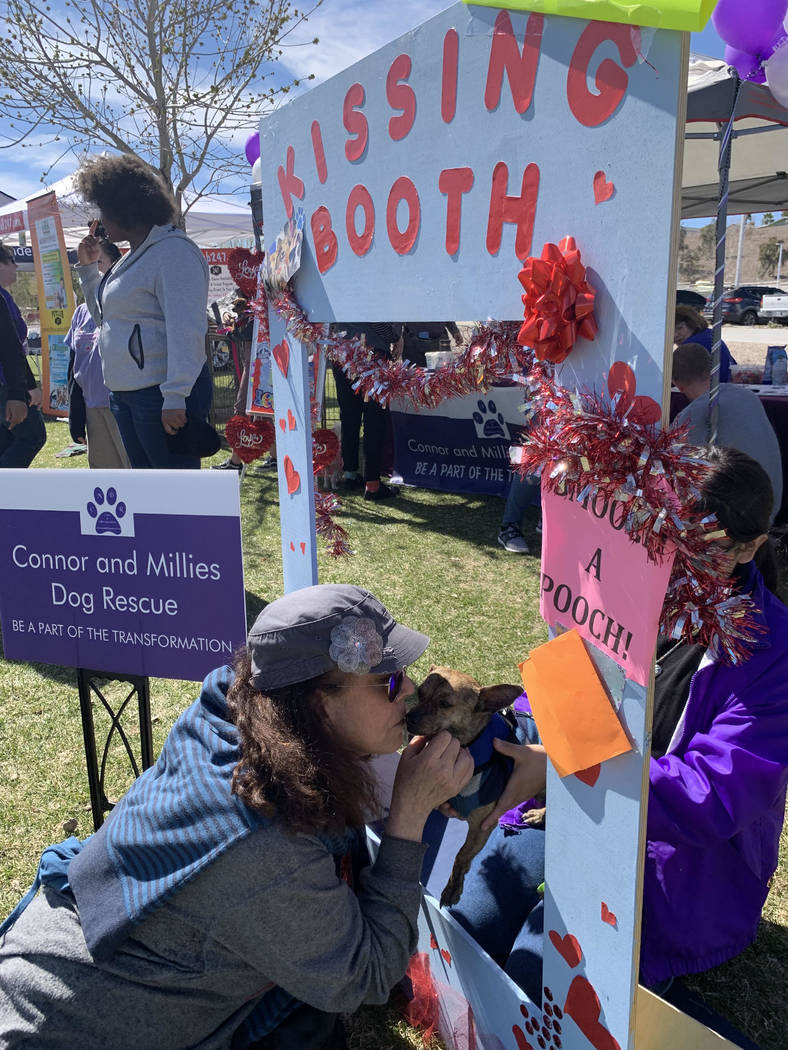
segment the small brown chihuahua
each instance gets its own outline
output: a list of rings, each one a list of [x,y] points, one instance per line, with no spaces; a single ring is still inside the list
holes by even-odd
[[[481,763],[476,755],[474,776],[461,794],[448,801],[451,806],[469,824],[466,840],[457,855],[450,878],[441,895],[440,906],[456,904],[461,895],[465,876],[475,855],[482,849],[491,831],[481,830],[481,823],[492,811],[509,775],[510,762],[493,748],[492,735],[509,739],[513,737],[511,729],[500,716],[496,716],[501,725],[490,727],[491,721],[497,712],[511,705],[522,692],[522,686],[502,684],[484,688],[472,677],[447,667],[432,666],[427,677],[417,689],[417,703],[408,713],[406,722],[409,733],[432,736],[443,729],[447,730],[464,746],[474,745],[478,740],[482,745]],[[482,739],[489,727],[494,729],[488,739]]]

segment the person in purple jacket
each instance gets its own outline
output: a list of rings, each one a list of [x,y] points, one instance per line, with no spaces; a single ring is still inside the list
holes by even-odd
[[[739,954],[755,940],[762,910],[777,863],[788,781],[788,609],[776,596],[779,580],[776,557],[768,535],[773,496],[768,475],[755,460],[733,448],[709,446],[700,453],[712,464],[702,489],[703,510],[715,513],[728,535],[718,543],[719,575],[736,579],[740,592],[751,596],[762,631],[747,660],[733,667],[715,661],[703,645],[667,639],[657,649],[643,902],[641,981],[662,992],[674,977],[705,971]],[[466,877],[464,894],[452,914],[533,998],[541,995],[542,905],[535,889],[544,878],[544,834],[527,826],[512,834],[507,814],[507,832],[497,826]],[[496,740],[495,749],[515,760],[514,770],[497,805],[484,824],[490,825],[523,800],[544,792],[546,755],[541,745]],[[495,868],[495,881],[484,875]]]

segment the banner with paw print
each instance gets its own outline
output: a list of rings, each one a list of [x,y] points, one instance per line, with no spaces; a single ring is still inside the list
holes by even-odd
[[[214,668],[229,662],[246,635],[238,479],[210,472],[118,471],[4,470],[0,472],[0,617],[5,657],[103,671],[199,681]]]

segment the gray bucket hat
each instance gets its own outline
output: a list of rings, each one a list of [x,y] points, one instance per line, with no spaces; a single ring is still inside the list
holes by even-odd
[[[261,612],[248,635],[247,645],[251,658],[253,686],[261,690],[274,689],[307,680],[334,669],[358,673],[393,673],[415,661],[425,650],[429,642],[428,636],[397,623],[381,602],[366,590],[352,585],[323,584],[294,591],[272,602]]]

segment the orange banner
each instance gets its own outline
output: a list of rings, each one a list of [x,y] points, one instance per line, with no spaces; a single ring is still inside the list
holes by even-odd
[[[40,316],[43,403],[42,410],[47,415],[64,416],[68,415],[68,373],[69,349],[65,341],[75,306],[73,289],[59,210],[54,192],[49,192],[28,202],[28,219],[34,255]]]

